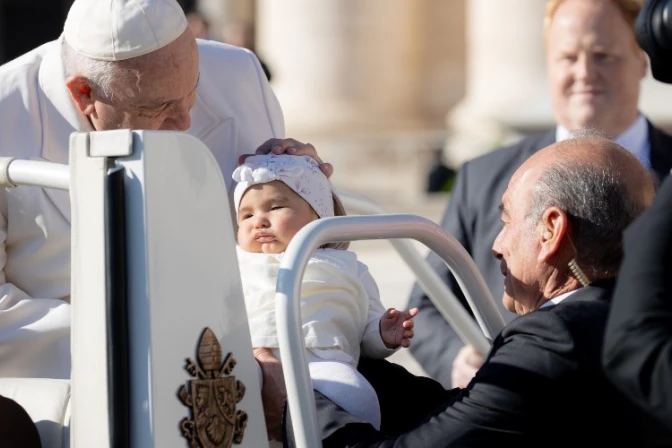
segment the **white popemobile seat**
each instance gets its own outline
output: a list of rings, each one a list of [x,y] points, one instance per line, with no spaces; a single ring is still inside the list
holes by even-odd
[[[0,183],[6,185],[33,185],[70,190],[72,214],[72,380],[0,379],[0,394],[16,399],[36,423],[45,447],[182,447],[194,442],[206,446],[268,447],[257,369],[254,362],[237,264],[233,226],[227,192],[219,168],[207,147],[193,137],[177,132],[142,132],[121,130],[72,134],[69,167],[41,162],[0,159]],[[489,340],[504,324],[478,271],[464,249],[436,224],[410,214],[329,218],[305,227],[290,244],[278,282],[277,309],[281,351],[297,442],[303,447],[319,446],[313,398],[303,353],[298,302],[299,284],[309,253],[316,247],[328,241],[390,238],[444,314],[455,323],[462,338],[487,352]],[[481,332],[448,295],[444,297],[438,279],[432,277],[424,260],[400,238],[418,239],[441,256],[456,275],[479,321]],[[380,211],[361,198],[344,196],[346,207],[374,214]]]

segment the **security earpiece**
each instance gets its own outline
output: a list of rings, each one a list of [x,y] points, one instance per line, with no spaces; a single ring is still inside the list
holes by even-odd
[[[552,238],[552,232],[549,231],[545,231],[543,235],[543,238],[546,240],[548,240]]]

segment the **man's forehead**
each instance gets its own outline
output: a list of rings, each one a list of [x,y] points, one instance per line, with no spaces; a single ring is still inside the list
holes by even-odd
[[[634,32],[626,23],[617,6],[609,2],[602,2],[567,0],[560,5],[554,15],[549,25],[548,32],[550,42],[568,42],[581,40],[596,45],[610,46],[615,37],[622,37],[623,27],[617,27],[615,23],[626,26],[630,32],[627,37],[634,37]]]
[[[581,21],[588,24],[603,20],[613,14],[621,14],[618,6],[613,1],[591,0],[563,0],[555,10],[549,24],[551,26],[555,23],[562,23],[563,20],[576,22]]]
[[[529,177],[530,167],[532,160],[530,159],[518,168],[514,173],[508,185],[505,195],[511,195],[514,191],[518,189],[519,185],[523,182]]]
[[[502,197],[501,204],[500,202],[499,209],[501,214],[504,215],[508,215],[509,213],[509,208],[508,203],[507,192],[505,192]]]
[[[148,89],[146,86],[140,87],[140,92],[133,104],[139,107],[145,107],[160,106],[166,103],[182,100],[183,96],[190,94],[197,88],[200,77],[200,72],[196,80],[195,84],[191,84],[191,80],[188,88],[184,88],[181,83],[176,82],[176,80],[172,80],[167,83],[157,83],[157,85],[162,85],[166,87],[159,89],[153,87]]]
[[[538,177],[542,168],[533,155],[533,158],[524,163],[513,175],[505,192],[502,197],[502,208],[509,212],[516,207],[516,203],[524,202],[528,195],[530,189]]]

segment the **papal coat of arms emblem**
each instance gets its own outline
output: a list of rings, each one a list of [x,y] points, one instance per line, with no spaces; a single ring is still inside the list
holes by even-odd
[[[246,412],[236,409],[236,404],[242,400],[245,392],[245,386],[233,376],[229,376],[237,363],[230,352],[223,361],[221,347],[211,328],[205,328],[200,337],[197,354],[198,363],[188,357],[185,368],[195,378],[188,381],[187,386],[181,385],[178,395],[183,404],[191,408],[191,419],[185,417],[180,423],[182,434],[188,441],[191,448],[229,448],[234,444],[242,443],[248,417]]]

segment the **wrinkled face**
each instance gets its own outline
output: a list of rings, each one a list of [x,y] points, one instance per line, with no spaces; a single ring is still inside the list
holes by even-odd
[[[615,5],[610,1],[565,0],[557,9],[546,31],[547,66],[549,78],[549,84],[554,114],[558,122],[572,132],[588,126],[595,127],[613,138],[626,130],[636,120],[640,82],[646,74],[647,63],[643,53],[637,46],[633,31]]]
[[[199,76],[198,53],[195,41],[190,34],[180,38],[161,51],[160,56],[146,58],[142,61],[121,62],[122,70],[126,70],[128,76],[122,78],[123,88],[119,88],[111,99],[92,96],[95,101],[93,113],[88,114],[95,129],[100,130],[120,129],[169,130],[186,131],[191,126],[190,111],[196,100],[195,91]]]
[[[493,255],[500,260],[505,287],[503,298],[503,304],[507,310],[520,314],[524,314],[540,295],[541,288],[539,279],[541,275],[540,267],[537,260],[540,248],[539,241],[537,237],[537,226],[528,219],[528,208],[530,192],[526,185],[532,185],[533,172],[528,170],[519,175],[515,175],[511,181],[502,199],[501,210],[501,219],[503,226],[493,245]]]
[[[284,252],[295,234],[306,225],[318,217],[309,204],[284,183],[280,181],[274,181],[269,183],[254,185],[245,192],[240,202],[238,214],[238,243],[243,250],[254,253],[279,253]]]

